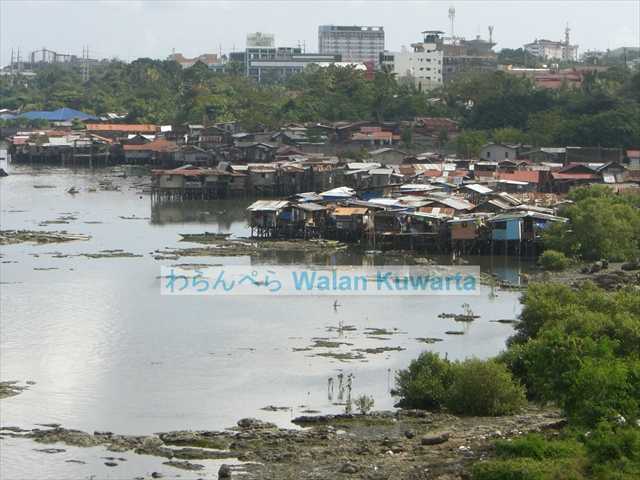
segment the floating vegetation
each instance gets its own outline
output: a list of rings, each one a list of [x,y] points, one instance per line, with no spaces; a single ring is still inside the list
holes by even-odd
[[[381,347],[369,348],[355,349],[355,351],[364,353],[369,354],[377,354],[389,352],[394,351],[401,351],[405,350],[405,348],[398,346],[396,347]]]
[[[97,253],[84,253],[79,255],[82,256],[93,259],[104,258],[126,258],[143,257],[139,254],[135,254],[119,249],[114,249],[112,250],[102,250]]]
[[[72,241],[89,240],[91,237],[87,235],[69,233],[65,231],[41,231],[19,230],[0,230],[0,245],[5,245],[21,243],[35,243],[39,244],[56,243],[60,243]]]
[[[19,386],[17,381],[4,381],[0,383],[0,399],[15,396],[19,394],[28,388],[27,386]]]
[[[430,337],[418,337],[414,339],[419,342],[428,344],[432,344],[443,341],[444,340],[440,338]]]
[[[353,325],[341,325],[339,326],[330,326],[326,328],[327,333],[328,332],[338,332],[353,331],[357,331],[357,327]]]
[[[320,338],[313,338],[312,340],[314,343],[309,348],[338,348],[343,345],[347,346],[351,346],[354,344],[350,343],[337,341],[333,341],[328,339]]]
[[[331,358],[342,362],[346,362],[354,360],[363,360],[367,358],[360,352],[353,353],[355,352],[320,352],[322,353],[317,353],[311,356]]]
[[[288,411],[292,409],[290,407],[282,406],[278,407],[278,406],[269,405],[265,407],[263,407],[259,410],[268,411]]]
[[[205,232],[200,234],[178,234],[182,237],[180,241],[184,241],[198,243],[211,243],[226,239],[232,235],[231,233],[219,233]]]
[[[223,238],[213,238],[202,233],[201,238],[207,240],[198,242],[206,244],[206,247],[196,247],[180,249],[176,248],[167,248],[163,250],[157,250],[153,253],[160,255],[189,256],[243,256],[267,254],[278,251],[295,252],[310,252],[329,253],[348,248],[346,244],[338,241],[324,240],[262,240],[242,238],[233,239]],[[192,239],[197,237],[192,237],[187,241],[196,241]]]
[[[371,336],[386,336],[398,334],[405,334],[408,332],[403,332],[396,328],[395,327],[391,330],[383,328],[374,328],[370,327],[365,329],[366,335]]]

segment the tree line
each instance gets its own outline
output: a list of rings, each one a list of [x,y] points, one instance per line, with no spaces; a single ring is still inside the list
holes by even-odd
[[[365,72],[351,68],[310,66],[284,83],[258,84],[244,77],[239,68],[229,68],[225,73],[215,72],[200,62],[184,70],[177,62],[139,59],[131,63],[109,62],[95,67],[88,82],[83,83],[80,70],[71,67],[51,65],[39,68],[34,79],[3,77],[0,81],[0,95],[3,107],[25,111],[68,107],[99,115],[111,112],[127,112],[129,122],[170,123],[239,121],[246,130],[261,128],[273,129],[290,122],[319,122],[367,120],[386,121],[412,120],[417,116],[449,117],[459,121],[463,131],[455,143],[460,154],[477,155],[480,146],[488,141],[508,143],[527,143],[535,146],[566,145],[625,147],[640,145],[640,72],[634,74],[625,67],[613,67],[605,72],[586,73],[581,88],[564,86],[557,90],[538,89],[530,79],[517,77],[501,71],[462,75],[436,91],[422,92],[406,79],[400,79],[388,70],[376,72],[373,79],[368,79]]]

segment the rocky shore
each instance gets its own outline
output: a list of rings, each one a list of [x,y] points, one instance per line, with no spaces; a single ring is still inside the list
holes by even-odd
[[[435,479],[448,480],[468,478],[470,465],[491,455],[492,442],[498,438],[513,438],[529,432],[561,429],[565,422],[557,410],[531,407],[519,415],[500,417],[459,417],[443,413],[409,410],[377,412],[367,415],[332,415],[299,417],[293,421],[303,429],[282,429],[273,424],[250,418],[240,420],[235,427],[222,431],[174,431],[145,436],[130,436],[98,431],[92,433],[66,429],[54,423],[30,430],[7,426],[0,427],[0,437],[18,437],[31,439],[36,443],[89,447],[102,445],[115,454],[113,462],[117,468],[117,453],[130,451],[142,455],[150,455],[167,458],[164,464],[176,468],[176,478],[181,470],[203,470],[199,460],[229,459],[216,473],[221,478],[318,480],[323,479]]]

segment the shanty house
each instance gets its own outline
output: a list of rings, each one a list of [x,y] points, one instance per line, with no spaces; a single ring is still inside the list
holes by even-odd
[[[488,161],[500,161],[506,159],[516,159],[522,146],[520,145],[503,144],[495,143],[490,143],[481,148],[480,159]]]
[[[540,231],[547,227],[550,222],[564,222],[566,219],[552,215],[537,212],[525,211],[519,211],[500,214],[493,217],[489,221],[492,227],[492,239],[495,241],[534,241],[537,237]]]
[[[137,145],[124,145],[123,150],[126,163],[138,164],[171,165],[175,163],[175,156],[179,146],[163,138],[159,138],[149,143]]]
[[[277,171],[275,167],[271,165],[257,164],[249,164],[247,169],[248,177],[248,183],[251,193],[256,194],[273,194],[276,192],[277,178]]]
[[[629,169],[632,170],[640,170],[640,150],[627,150],[626,154],[629,162]]]
[[[398,165],[402,163],[407,154],[399,150],[392,148],[387,147],[383,148],[380,148],[369,152],[369,156],[372,161],[380,163],[382,165]]]
[[[348,236],[353,236],[358,235],[363,231],[365,215],[367,214],[368,209],[364,207],[336,207],[331,213],[331,217],[335,223],[335,227],[339,235]]]
[[[289,201],[277,200],[259,200],[251,204],[247,209],[250,215],[249,223],[251,230],[251,235],[264,236],[270,236],[276,233],[279,221],[279,217],[285,208],[289,205]]]

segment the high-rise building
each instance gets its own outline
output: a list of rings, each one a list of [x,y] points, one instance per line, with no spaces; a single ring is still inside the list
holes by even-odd
[[[384,30],[382,26],[350,26],[320,25],[318,31],[318,48],[320,54],[333,55],[340,55],[343,62],[352,62],[356,63],[373,62],[377,66],[380,59],[380,53],[384,52],[385,44]]]
[[[411,45],[412,50],[404,49],[400,52],[383,52],[380,56],[380,62],[382,66],[388,68],[396,74],[398,78],[412,80],[418,89],[427,91],[442,86],[443,80],[443,68],[442,31],[425,31],[423,41]]]

